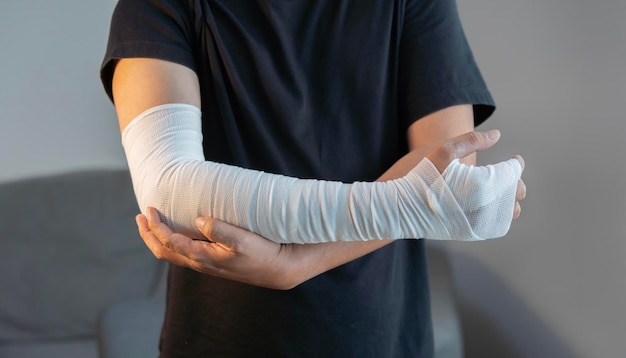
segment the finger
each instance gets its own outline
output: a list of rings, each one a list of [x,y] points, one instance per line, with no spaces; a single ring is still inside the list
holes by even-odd
[[[432,163],[437,167],[440,172],[443,172],[448,165],[455,159],[465,157],[477,151],[488,149],[496,143],[500,138],[500,132],[497,130],[490,130],[486,132],[469,132],[459,136],[452,138],[435,148],[428,156]]]
[[[150,231],[160,242],[164,247],[189,259],[195,262],[197,249],[194,245],[194,241],[189,237],[179,233],[174,232],[165,224],[161,222],[157,211],[153,208],[148,208],[146,211],[148,222],[148,226]]]
[[[234,251],[239,251],[247,231],[219,220],[209,217],[198,217],[195,222],[196,226],[204,236],[205,236],[211,241],[219,244]]]
[[[193,267],[193,262],[186,257],[164,246],[154,233],[150,231],[147,218],[143,215],[137,215],[136,220],[140,235],[146,245],[156,258],[179,266],[188,267]]]
[[[156,237],[149,229],[147,218],[143,215],[136,215],[136,221],[140,235],[146,245],[156,258],[160,260],[164,260],[165,250],[164,246],[161,243]]]
[[[147,207],[146,210],[146,215],[149,224],[156,224],[161,223],[160,217],[157,210],[155,208],[151,207]]]
[[[526,197],[526,186],[524,182],[520,179],[518,182],[516,194],[516,200],[519,201],[524,200]]]
[[[456,158],[462,158],[478,151],[484,150],[489,148],[499,141],[501,134],[499,130],[490,130],[485,132],[469,132],[448,140],[448,145],[453,159]]]
[[[521,206],[519,202],[515,202],[515,204],[513,216],[513,220],[515,220],[519,218],[521,214]]]
[[[138,214],[135,219],[140,235],[144,236],[143,235],[143,233],[144,233],[150,230],[149,229],[146,216],[142,214]]]
[[[148,226],[149,230],[153,232],[162,242],[166,246],[170,246],[168,243],[168,238],[178,234],[174,232],[165,224],[161,220],[157,210],[149,206],[146,210],[146,214]]]
[[[171,248],[171,243],[168,242],[167,238],[173,235],[174,233],[169,227],[161,222],[158,212],[153,207],[148,207],[146,210],[146,215],[148,224],[148,228],[161,242],[165,247]]]
[[[525,170],[525,161],[521,155],[515,155],[513,158],[519,161],[520,164],[523,172],[524,168]]]

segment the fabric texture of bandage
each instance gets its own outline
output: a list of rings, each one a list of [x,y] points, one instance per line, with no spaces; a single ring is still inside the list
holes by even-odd
[[[424,159],[404,177],[384,182],[363,182],[347,183],[295,178],[206,161],[202,150],[201,111],[196,107],[183,104],[167,104],[148,109],[130,122],[121,135],[138,203],[143,212],[150,205],[158,210],[163,221],[175,231],[198,238],[202,236],[193,223],[198,216],[209,216],[251,231],[278,243],[311,243],[381,239],[426,238],[430,239],[474,241],[504,236],[508,232],[513,214],[517,183],[521,176],[522,169],[518,161],[513,159],[493,165],[477,167],[467,166],[455,159],[441,175],[429,159]]]

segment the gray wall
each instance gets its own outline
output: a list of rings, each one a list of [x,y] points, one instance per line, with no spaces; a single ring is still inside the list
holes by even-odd
[[[108,101],[99,83],[98,68],[105,49],[110,15],[115,4],[115,0],[99,1],[64,0],[56,1],[32,0],[6,0],[0,6],[0,181],[23,177],[82,168],[105,167],[120,167],[125,165],[113,107]]]
[[[581,357],[626,357],[626,181],[626,142],[623,138],[626,128],[624,109],[626,98],[626,2],[622,0],[477,0],[473,1],[459,0],[463,21],[478,59],[499,106],[495,116],[484,128],[500,128],[503,134],[502,143],[482,156],[483,161],[498,160],[518,152],[527,159],[527,168],[524,175],[529,191],[521,219],[513,225],[509,236],[501,240],[474,244],[455,243],[449,246],[474,258],[491,270],[551,331]],[[514,331],[519,321],[510,317],[500,316],[507,329]],[[516,331],[522,337],[533,332]],[[488,305],[499,305],[494,298]]]
[[[502,285],[496,290],[467,268],[467,260],[455,260],[460,295],[470,297],[491,312],[496,331],[503,331],[539,353],[541,346],[527,329],[530,314],[545,331],[579,357],[619,357],[626,353],[626,191],[623,186],[626,169],[624,136],[626,124],[622,110],[626,101],[626,2],[619,0],[474,0],[458,0],[466,31],[487,81],[499,105],[496,115],[482,128],[501,128],[503,142],[480,156],[483,163],[507,158],[519,152],[528,160],[524,177],[530,191],[521,216],[506,238],[484,243],[445,243],[446,247],[480,265]],[[40,0],[8,0],[0,8],[0,181],[83,168],[125,167],[114,112],[99,84],[98,69],[105,45],[109,18],[115,1],[62,0],[53,2]],[[523,315],[502,301],[504,289],[526,310]],[[489,340],[479,343],[489,347]]]

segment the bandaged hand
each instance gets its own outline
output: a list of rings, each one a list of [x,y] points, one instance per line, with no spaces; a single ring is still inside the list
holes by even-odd
[[[516,159],[485,167],[468,167],[455,160],[441,173],[429,158],[423,160],[403,178],[385,182],[348,184],[339,182],[300,179],[250,170],[204,160],[202,149],[201,114],[198,108],[188,105],[170,104],[152,108],[135,118],[124,130],[122,138],[138,202],[142,211],[149,206],[157,208],[163,221],[176,231],[197,238],[201,237],[193,222],[197,216],[209,216],[256,233],[273,241],[283,243],[309,243],[382,239],[424,238],[462,240],[479,240],[503,236],[508,230],[513,216],[516,188],[523,169]]]

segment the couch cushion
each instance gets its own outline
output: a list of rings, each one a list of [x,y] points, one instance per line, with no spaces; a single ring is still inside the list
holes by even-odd
[[[161,265],[150,253],[137,233],[134,217],[138,212],[129,175],[126,170],[94,170],[18,181],[0,185],[0,240],[3,248],[0,252],[0,286],[3,292],[0,296],[0,340],[94,336],[98,314],[113,302],[149,296],[159,278]]]
[[[24,341],[7,343],[0,343],[0,357],[5,358],[67,358],[71,357],[90,358],[98,358],[97,345],[95,339],[75,339],[73,340],[59,340],[55,341],[29,342]]]

